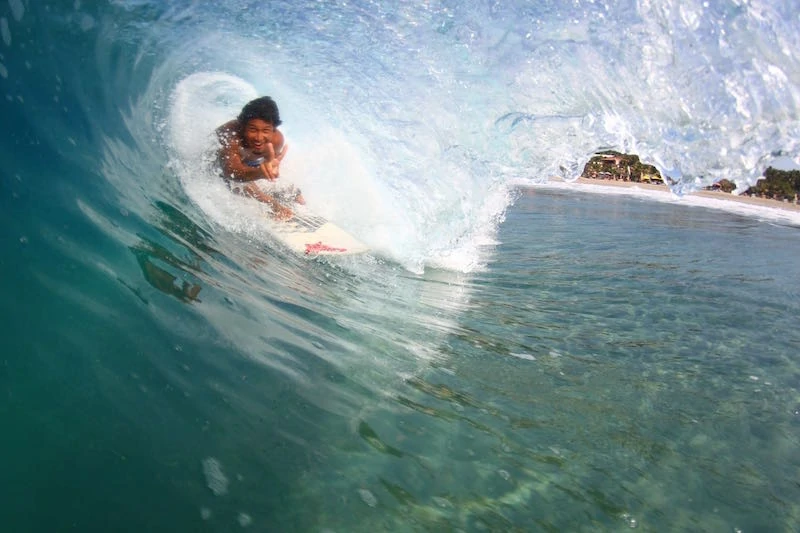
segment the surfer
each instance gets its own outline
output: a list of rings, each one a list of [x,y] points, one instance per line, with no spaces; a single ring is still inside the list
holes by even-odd
[[[300,191],[293,186],[281,187],[274,182],[279,178],[281,162],[289,149],[284,142],[284,135],[277,129],[281,122],[277,106],[272,98],[265,96],[251,101],[246,104],[236,119],[230,121],[217,128],[216,132],[220,145],[218,159],[225,179],[232,191],[253,198],[271,206],[275,217],[282,220],[293,217],[293,211],[284,204],[294,202],[305,204]],[[265,188],[256,182],[263,180],[269,182]]]

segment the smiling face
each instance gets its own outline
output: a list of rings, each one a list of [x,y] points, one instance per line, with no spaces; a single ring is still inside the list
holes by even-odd
[[[273,138],[275,131],[273,124],[260,119],[255,118],[248,121],[245,126],[243,132],[243,138],[245,146],[251,150],[255,154],[264,155],[267,151],[267,144],[273,142]]]

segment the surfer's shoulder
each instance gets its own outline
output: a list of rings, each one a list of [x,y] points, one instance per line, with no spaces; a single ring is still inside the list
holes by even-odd
[[[218,127],[215,132],[220,143],[227,145],[234,141],[238,140],[239,134],[239,123],[237,119],[233,119]]]

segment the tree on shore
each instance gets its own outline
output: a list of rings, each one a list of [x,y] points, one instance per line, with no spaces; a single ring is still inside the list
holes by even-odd
[[[580,177],[595,179],[603,179],[662,184],[664,180],[656,167],[641,162],[638,155],[632,154],[624,154],[611,150],[599,152],[587,162]],[[747,189],[743,194],[778,200],[796,201],[800,196],[800,170],[785,171],[769,167],[757,184]],[[735,183],[727,179],[723,179],[706,188],[708,190],[718,190],[729,193],[733,192],[737,187]]]
[[[765,172],[763,179],[759,180],[756,184],[745,191],[745,194],[778,200],[782,200],[795,201],[800,193],[800,171],[796,170],[788,171],[784,171],[769,167]]]
[[[655,166],[642,163],[636,154],[624,154],[614,151],[604,151],[598,153],[587,162],[580,177],[595,179],[607,179],[638,182],[663,183],[663,179]]]
[[[728,193],[732,193],[737,187],[735,183],[727,179],[723,179],[706,188],[707,190],[711,190],[720,191]]]

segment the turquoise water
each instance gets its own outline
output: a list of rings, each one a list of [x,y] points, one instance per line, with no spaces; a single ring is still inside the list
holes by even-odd
[[[661,3],[491,4],[269,3],[232,2],[215,7],[141,1],[62,5],[11,0],[0,5],[0,117],[0,203],[3,352],[0,356],[1,514],[4,531],[621,531],[793,531],[800,522],[800,335],[797,331],[800,225],[794,214],[640,191],[543,184],[551,173],[570,174],[591,151],[609,146],[649,153],[688,190],[726,174],[744,184],[776,154],[797,158],[797,17],[791,3]],[[278,98],[292,152],[283,172],[302,185],[309,204],[371,245],[371,255],[331,260],[295,256],[272,242],[257,206],[229,195],[207,167],[208,132],[250,96],[268,92]],[[613,88],[577,75],[587,68],[607,69],[626,84]]]
[[[230,530],[242,523],[256,530],[625,529],[631,524],[645,530],[789,530],[797,521],[798,366],[797,293],[786,280],[797,279],[800,236],[794,227],[776,226],[710,210],[551,191],[523,192],[497,235],[501,241],[485,271],[469,276],[436,272],[413,276],[386,264],[359,265],[356,273],[322,262],[285,259],[275,273],[295,276],[278,284],[233,263],[274,262],[268,249],[234,260],[216,252],[206,270],[229,268],[240,276],[215,274],[195,301],[182,299],[141,272],[103,281],[75,263],[57,267],[34,252],[35,242],[19,245],[26,269],[8,268],[19,294],[5,302],[10,345],[3,361],[6,479],[5,513],[20,530],[79,529]],[[165,240],[198,231],[173,211],[161,224]],[[149,251],[145,260],[181,275],[176,256]],[[213,247],[199,239],[186,248],[199,252]],[[135,266],[135,252],[121,260]]]

